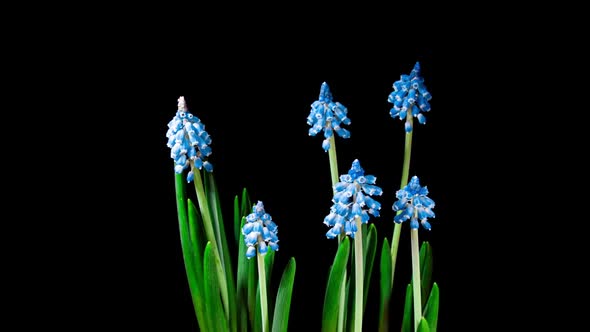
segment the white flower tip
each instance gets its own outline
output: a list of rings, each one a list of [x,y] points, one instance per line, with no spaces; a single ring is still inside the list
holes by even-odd
[[[180,96],[178,100],[178,108],[183,110],[186,111],[186,105],[185,98],[182,96]]]

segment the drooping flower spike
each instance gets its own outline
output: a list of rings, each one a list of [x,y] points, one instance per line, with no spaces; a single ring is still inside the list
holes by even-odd
[[[338,102],[334,102],[329,87],[325,81],[321,86],[319,100],[313,102],[311,106],[311,110],[306,123],[312,127],[309,130],[309,135],[314,136],[323,130],[325,139],[322,144],[322,148],[326,151],[328,151],[330,147],[330,139],[333,135],[334,130],[341,138],[350,138],[350,132],[340,126],[343,124],[348,126],[351,122],[347,115],[348,109]]]
[[[171,150],[171,157],[175,163],[175,172],[179,174],[189,167],[189,160],[193,160],[196,168],[201,169],[204,167],[206,171],[213,172],[213,165],[206,160],[206,157],[210,156],[212,152],[210,145],[212,141],[210,136],[205,130],[205,126],[201,123],[200,119],[187,111],[185,99],[181,96],[178,100],[178,109],[176,114],[168,124],[168,130],[166,134],[168,141],[167,145]],[[192,170],[187,174],[187,181],[191,182],[194,177]]]
[[[354,238],[357,228],[355,217],[360,217],[362,223],[367,223],[369,219],[369,214],[378,217],[381,204],[369,196],[382,194],[382,189],[375,185],[376,181],[376,177],[372,175],[364,175],[364,170],[357,159],[353,161],[352,166],[348,173],[340,176],[340,182],[335,185],[334,189],[335,193],[332,200],[334,204],[331,208],[329,215],[325,217],[324,224],[332,228],[326,234],[327,238],[333,239],[343,232],[348,235]]]
[[[401,210],[402,212],[394,217],[394,222],[401,223],[409,219],[410,219],[410,227],[413,229],[419,229],[419,222],[425,229],[430,230],[431,226],[427,219],[436,217],[432,210],[435,206],[435,202],[427,196],[428,194],[427,186],[421,187],[417,176],[413,176],[408,184],[404,188],[397,191],[396,194],[397,201],[393,205],[393,210],[397,211]]]
[[[248,247],[246,254],[247,258],[250,259],[256,255],[256,245],[258,245],[258,252],[262,255],[266,255],[269,246],[272,250],[279,251],[277,232],[278,234],[278,226],[273,221],[271,216],[265,212],[263,202],[259,201],[253,206],[252,213],[246,217],[246,222],[243,227],[242,232],[245,238],[245,243]]]
[[[388,102],[393,103],[393,107],[390,111],[390,115],[394,118],[399,116],[400,120],[406,120],[405,125],[405,132],[412,132],[412,125],[409,120],[410,116],[417,117],[419,123],[424,124],[427,118],[420,112],[428,112],[431,108],[429,102],[432,97],[424,85],[424,80],[420,75],[420,65],[417,61],[410,75],[401,75],[401,78],[393,84],[394,91],[388,96]],[[408,117],[408,112],[412,113]]]

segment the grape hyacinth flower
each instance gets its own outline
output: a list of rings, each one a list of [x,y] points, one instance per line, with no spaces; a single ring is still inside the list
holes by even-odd
[[[393,103],[393,107],[390,111],[390,115],[394,118],[399,116],[400,120],[406,119],[405,126],[405,132],[412,132],[412,125],[411,116],[416,117],[421,124],[426,123],[426,118],[421,112],[428,112],[431,108],[429,102],[432,97],[424,85],[424,80],[420,75],[420,65],[418,61],[409,75],[401,75],[401,79],[393,83],[394,91],[388,96],[388,102]],[[409,111],[411,114],[407,115]]]
[[[194,161],[194,166],[199,169],[205,168],[206,171],[213,172],[213,165],[206,160],[206,157],[210,156],[212,152],[210,145],[212,141],[210,135],[205,131],[205,127],[201,122],[199,118],[188,112],[185,100],[182,96],[178,100],[178,109],[176,114],[168,124],[168,130],[166,134],[168,141],[167,145],[171,150],[170,158],[174,159],[175,165],[174,169],[176,173],[181,174],[185,169],[189,168],[190,161]],[[187,181],[190,182],[194,179],[194,175],[191,169],[187,176]]]
[[[245,237],[245,242],[248,247],[246,254],[247,258],[250,259],[256,255],[256,244],[258,244],[258,252],[262,255],[266,255],[269,245],[272,250],[278,251],[279,248],[278,243],[279,240],[277,236],[278,226],[273,221],[271,216],[265,212],[263,202],[259,201],[253,206],[252,213],[246,217],[246,222],[243,227],[242,233]]]
[[[312,102],[311,109],[309,116],[307,118],[307,124],[311,126],[309,130],[309,135],[314,136],[323,130],[324,132],[324,140],[321,147],[327,152],[330,148],[330,139],[333,135],[334,130],[341,138],[350,138],[350,133],[348,130],[341,127],[341,124],[348,125],[352,122],[350,120],[347,116],[348,109],[338,102],[334,102],[333,98],[327,83],[325,81],[321,86],[319,97],[319,100]]]
[[[393,211],[403,211],[394,217],[394,222],[401,223],[409,219],[411,229],[419,229],[418,219],[420,223],[425,229],[430,230],[431,226],[427,219],[436,217],[432,210],[436,203],[426,195],[428,195],[428,190],[426,186],[421,187],[417,176],[413,176],[408,185],[396,192],[396,198],[398,199],[393,205]]]
[[[324,224],[332,228],[326,234],[327,238],[333,239],[343,232],[353,238],[358,229],[355,221],[355,217],[359,217],[362,223],[368,223],[369,218],[369,214],[378,217],[381,204],[369,196],[382,194],[382,189],[375,185],[376,181],[376,177],[372,175],[364,175],[364,170],[361,166],[357,158],[353,161],[352,166],[348,173],[340,176],[340,182],[335,185],[334,189],[335,193],[332,200],[334,204],[331,208],[329,215],[325,217]]]

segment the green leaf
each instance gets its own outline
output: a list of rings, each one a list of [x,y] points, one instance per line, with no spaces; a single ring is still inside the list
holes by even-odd
[[[439,289],[435,281],[433,285],[426,307],[424,311],[424,316],[429,323],[430,331],[432,332],[436,332],[437,326],[439,306]]]
[[[204,183],[207,199],[212,216],[215,232],[217,247],[221,254],[220,257],[222,265],[224,269],[227,287],[229,306],[230,313],[229,313],[231,329],[233,331],[237,330],[237,313],[234,283],[233,269],[229,253],[229,249],[225,232],[219,197],[213,173],[209,172],[205,172]]]
[[[203,257],[206,240],[203,229],[202,225],[202,221],[201,217],[192,200],[188,199],[188,209],[189,231],[191,240],[192,250],[192,256],[195,261],[195,265],[196,279],[202,282],[203,278]]]
[[[377,243],[378,241],[376,228],[374,224],[371,224],[369,227],[368,235],[364,244],[364,248],[363,252],[364,256],[364,277],[363,310],[363,315],[366,308],[367,301],[369,290],[376,251]]]
[[[242,193],[241,208],[241,216],[246,216],[251,213],[252,208],[252,204],[248,193],[246,188],[244,188]]]
[[[404,309],[402,322],[402,326],[401,331],[404,332],[413,332],[412,325],[413,327],[413,313],[412,300],[413,302],[412,293],[412,289],[411,284],[408,284],[406,289],[406,293]]]
[[[345,301],[343,331],[353,331],[354,329],[354,283],[355,285],[354,278],[354,272],[352,269],[351,274],[346,280],[345,293]]]
[[[248,260],[246,254],[247,247],[243,236],[239,236],[238,251],[237,284],[237,294],[236,298],[237,308],[241,309],[238,311],[239,327],[239,331],[246,332],[252,330],[248,328],[249,324],[248,315],[249,311],[248,298],[248,279],[250,267],[254,263],[252,259]],[[240,229],[244,225],[246,221],[245,217],[241,217]]]
[[[339,247],[330,271],[328,284],[326,290],[324,302],[322,326],[322,331],[337,331],[338,319],[339,297],[341,293],[341,287],[344,280],[344,271],[346,270],[350,249],[349,240],[347,236],[341,243]]]
[[[238,245],[239,243],[239,239],[241,232],[240,233],[241,227],[241,219],[242,215],[240,214],[239,199],[237,195],[236,195],[234,199],[234,230],[235,240]]]
[[[214,247],[212,247],[210,242],[208,242],[205,249],[204,256],[204,293],[206,308],[209,319],[210,326],[213,331],[229,331],[229,327],[225,315],[220,295],[219,283],[217,279]]]
[[[192,245],[186,205],[185,180],[182,174],[175,174],[175,179],[177,206],[177,210],[179,222],[180,238],[183,258],[187,275],[187,279],[195,313],[200,329],[203,330],[208,330],[208,322],[206,318],[205,304],[203,298],[203,285],[199,282],[202,280],[199,276],[198,272],[202,270],[199,256],[199,264],[196,261],[194,246]],[[191,203],[189,200],[189,208]]]
[[[263,330],[262,325],[262,316],[261,305],[260,288],[260,284],[258,281],[257,285],[256,296],[256,305],[254,319],[254,331],[261,331]]]
[[[422,317],[418,326],[417,332],[430,332],[429,324],[428,324],[427,320],[423,317]]]
[[[422,243],[420,251],[420,265],[421,269],[420,273],[421,279],[421,290],[422,288],[421,300],[422,308],[424,308],[432,287],[432,263],[433,265],[432,250],[430,244],[426,241]]]
[[[391,279],[392,273],[391,271],[392,267],[392,263],[389,243],[387,238],[384,238],[380,260],[380,302],[379,325],[379,332],[385,332],[389,331],[389,305],[392,287]]]
[[[272,332],[282,332],[287,331],[288,325],[290,308],[296,268],[295,258],[292,257],[285,268],[281,279],[277,293],[272,326]]]

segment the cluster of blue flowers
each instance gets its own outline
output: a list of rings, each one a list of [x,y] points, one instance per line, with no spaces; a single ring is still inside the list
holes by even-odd
[[[382,194],[382,189],[375,185],[376,181],[376,177],[372,175],[364,175],[364,170],[357,159],[353,161],[352,166],[348,173],[340,176],[340,182],[335,185],[334,189],[335,193],[332,200],[334,204],[331,208],[329,215],[325,217],[324,222],[327,226],[331,227],[326,236],[331,239],[336,237],[343,232],[353,238],[357,230],[355,218],[359,217],[362,223],[367,223],[369,219],[369,214],[378,217],[381,204],[370,197],[369,196]]]
[[[258,252],[262,255],[266,255],[269,245],[272,250],[276,251],[279,249],[278,242],[279,240],[277,236],[278,226],[273,221],[271,216],[265,212],[263,202],[259,201],[253,207],[252,213],[246,217],[246,222],[243,227],[242,232],[245,238],[245,243],[248,247],[246,254],[247,258],[250,259],[256,255],[256,244],[258,244]]]
[[[311,106],[311,110],[307,120],[307,124],[312,126],[309,130],[309,135],[314,136],[323,130],[324,132],[324,139],[322,146],[325,151],[328,151],[330,147],[330,143],[329,141],[332,136],[334,131],[342,138],[350,138],[350,133],[348,130],[341,127],[341,124],[348,125],[352,122],[350,120],[347,116],[348,109],[338,102],[334,102],[329,87],[325,81],[321,86],[319,100],[313,102]]]
[[[428,197],[428,190],[426,186],[421,187],[417,176],[413,176],[408,184],[404,188],[397,191],[396,196],[398,200],[393,205],[393,211],[403,211],[394,217],[394,222],[400,223],[410,219],[410,225],[411,229],[419,229],[418,219],[420,223],[425,229],[430,230],[431,226],[427,219],[436,217],[432,210],[435,205],[434,201]]]
[[[401,79],[393,83],[394,91],[388,96],[388,102],[393,103],[394,107],[390,110],[390,114],[394,119],[397,115],[402,120],[406,119],[405,126],[405,132],[412,132],[412,125],[409,120],[411,116],[417,117],[419,123],[424,124],[426,120],[425,116],[421,112],[428,112],[431,108],[428,101],[433,97],[427,90],[424,84],[424,80],[420,75],[420,65],[418,61],[409,75],[401,75]],[[411,115],[407,114],[411,111]]]
[[[205,130],[205,126],[201,123],[200,119],[187,111],[185,99],[181,96],[178,100],[178,109],[176,114],[168,124],[168,129],[166,136],[168,139],[167,145],[171,150],[170,158],[174,159],[175,165],[174,169],[176,173],[181,174],[185,169],[189,168],[190,160],[194,161],[194,165],[199,169],[205,168],[206,171],[213,172],[213,165],[204,159],[213,153],[209,145],[212,141],[210,136]],[[194,177],[192,170],[187,174],[187,181],[191,182]]]

